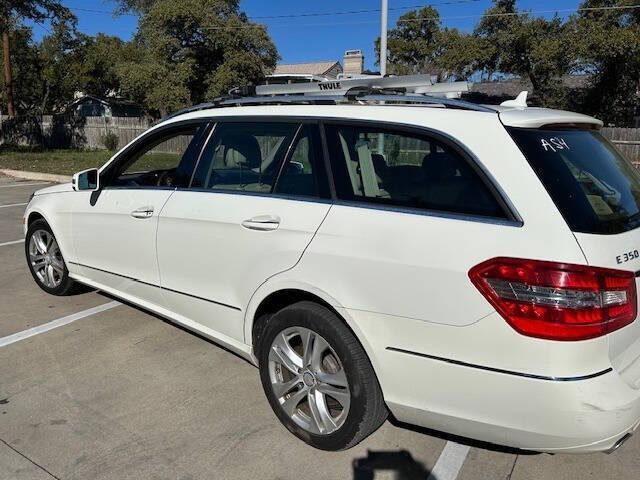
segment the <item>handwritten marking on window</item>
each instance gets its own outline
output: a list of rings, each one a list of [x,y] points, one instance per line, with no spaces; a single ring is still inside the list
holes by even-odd
[[[543,138],[541,140],[541,144],[545,151],[549,151],[556,152],[560,150],[571,150],[564,138],[558,137],[551,137],[547,139]]]

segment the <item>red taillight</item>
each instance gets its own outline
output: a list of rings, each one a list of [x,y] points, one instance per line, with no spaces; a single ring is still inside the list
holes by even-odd
[[[508,258],[495,258],[479,264],[469,271],[470,280],[516,331],[528,336],[556,340],[582,340],[601,336],[621,328],[633,322],[637,314],[635,276],[632,272],[585,266],[542,261]]]

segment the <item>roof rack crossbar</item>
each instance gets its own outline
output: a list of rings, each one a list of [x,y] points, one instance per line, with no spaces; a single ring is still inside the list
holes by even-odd
[[[356,100],[382,102],[400,102],[420,104],[439,105],[447,107],[483,112],[496,113],[496,110],[489,107],[458,99],[454,99],[443,97],[438,97],[427,95],[413,94],[409,95],[373,94],[358,96]]]

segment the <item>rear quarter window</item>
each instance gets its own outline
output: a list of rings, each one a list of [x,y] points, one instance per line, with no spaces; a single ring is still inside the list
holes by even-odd
[[[510,128],[509,132],[551,197],[572,231],[593,234],[616,234],[637,228],[640,224],[640,174],[601,134],[594,130],[556,129],[532,129]]]

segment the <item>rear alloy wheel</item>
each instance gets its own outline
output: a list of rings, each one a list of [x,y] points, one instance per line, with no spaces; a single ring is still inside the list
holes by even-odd
[[[47,223],[43,220],[37,220],[28,227],[25,247],[27,260],[30,271],[37,284],[46,292],[55,295],[68,295],[76,284],[68,275],[68,271],[56,239]]]
[[[378,428],[386,418],[387,413],[375,374],[363,349],[353,334],[335,314],[323,306],[305,301],[287,307],[270,318],[260,339],[259,356],[261,378],[266,395],[276,415],[290,431],[310,445],[325,450],[338,450],[348,448],[356,444]]]
[[[272,392],[289,418],[300,427],[309,432],[317,435],[333,433],[342,426],[348,414],[351,399],[351,395],[345,371],[337,355],[323,337],[309,329],[302,327],[291,327],[281,332],[273,341],[270,349],[268,366]]]

